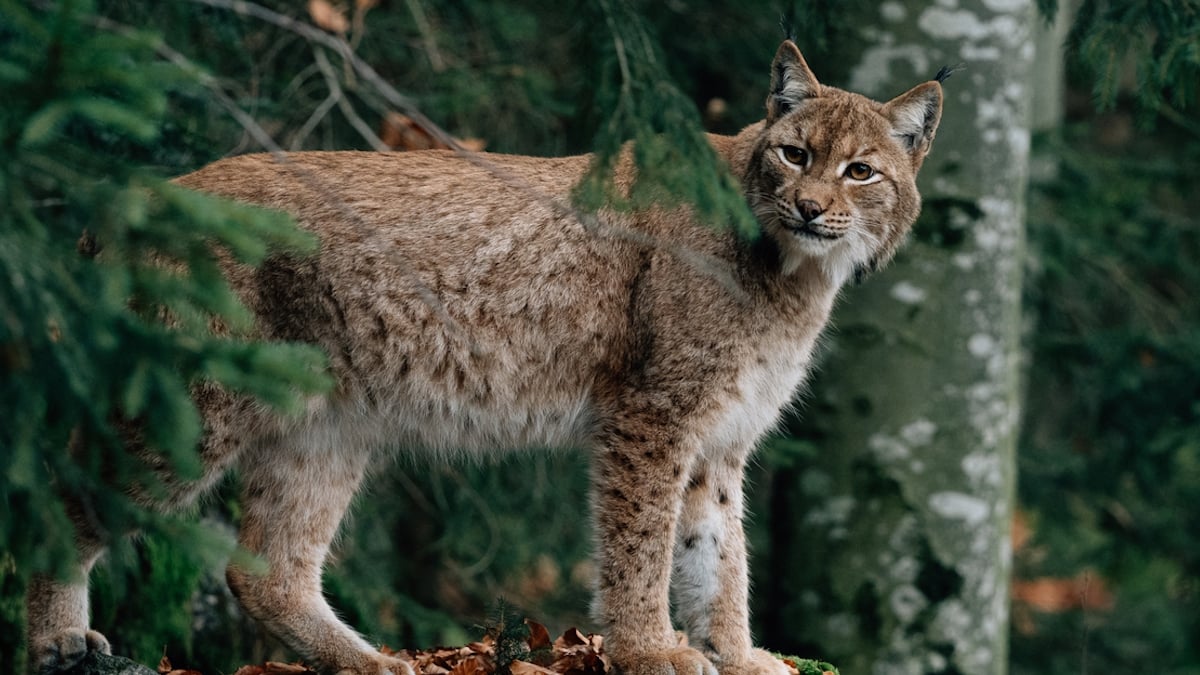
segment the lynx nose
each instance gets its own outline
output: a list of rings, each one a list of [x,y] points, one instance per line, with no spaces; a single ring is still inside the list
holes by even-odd
[[[824,210],[819,204],[812,200],[805,199],[799,201],[796,205],[801,217],[805,223],[809,223],[823,214]]]

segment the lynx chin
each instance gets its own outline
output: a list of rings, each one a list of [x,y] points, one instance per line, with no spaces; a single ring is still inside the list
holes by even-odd
[[[758,441],[771,429],[805,377],[810,355],[844,281],[885,265],[905,238],[920,210],[915,178],[939,124],[943,95],[938,81],[925,82],[885,104],[819,83],[794,44],[786,40],[771,65],[765,118],[733,136],[709,135],[710,143],[738,180],[763,232],[754,242],[698,222],[688,209],[603,212],[587,227],[563,204],[588,167],[590,157],[540,158],[483,154],[477,162],[443,151],[407,153],[304,152],[278,163],[265,154],[229,158],[177,179],[182,186],[288,212],[320,239],[320,252],[310,257],[274,256],[256,270],[225,261],[225,273],[257,319],[257,337],[317,344],[328,353],[336,389],[309,401],[304,415],[287,417],[211,384],[197,384],[194,397],[205,421],[204,478],[175,484],[167,509],[187,505],[235,467],[244,489],[240,544],[267,562],[265,573],[230,565],[227,580],[246,611],[313,666],[330,673],[412,675],[410,664],[381,654],[336,616],[321,593],[321,571],[335,534],[368,466],[383,453],[422,453],[443,462],[465,453],[499,453],[532,446],[574,448],[588,452],[597,575],[594,616],[614,663],[627,675],[787,675],[785,666],[750,641],[742,472]],[[38,577],[28,598],[30,661],[38,672],[65,671],[91,650],[109,651],[107,639],[89,627],[87,586]],[[80,580],[103,551],[96,532],[79,519]],[[698,253],[729,270],[721,280],[678,251]],[[672,620],[690,636],[685,648],[676,639]],[[618,169],[618,184],[629,183],[627,161]]]

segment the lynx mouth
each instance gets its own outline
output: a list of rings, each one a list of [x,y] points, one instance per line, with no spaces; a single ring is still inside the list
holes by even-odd
[[[826,230],[819,225],[814,223],[800,223],[794,224],[788,223],[787,227],[792,233],[802,237],[827,241],[832,241],[842,238],[842,233],[838,232],[831,232]]]

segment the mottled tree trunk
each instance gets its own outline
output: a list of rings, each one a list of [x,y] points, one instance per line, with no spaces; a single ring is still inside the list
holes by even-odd
[[[787,606],[764,615],[767,644],[791,645],[832,661],[848,673],[1004,673],[1007,669],[1008,583],[1018,397],[1021,262],[1035,16],[1031,3],[1023,0],[964,0],[952,4],[894,0],[878,4],[878,19],[864,22],[863,54],[845,44],[845,57],[857,60],[846,86],[885,100],[947,65],[965,64],[945,85],[946,105],[937,139],[921,176],[924,212],[905,251],[889,269],[845,293],[835,313],[826,355],[793,431],[816,442],[817,456],[800,469],[774,475],[769,513],[773,538],[767,569],[758,570],[759,590]]]

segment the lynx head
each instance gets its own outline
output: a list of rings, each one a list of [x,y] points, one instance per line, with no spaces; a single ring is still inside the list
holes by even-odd
[[[774,239],[781,251],[784,273],[790,273],[806,262],[817,262],[835,282],[876,270],[887,262],[906,236],[921,209],[914,179],[933,141],[941,113],[942,91],[937,80],[924,83],[884,104],[857,94],[819,84],[795,44],[789,40],[781,44],[773,63],[766,118],[758,127],[759,134],[743,178],[749,202],[763,226],[765,235]]]

